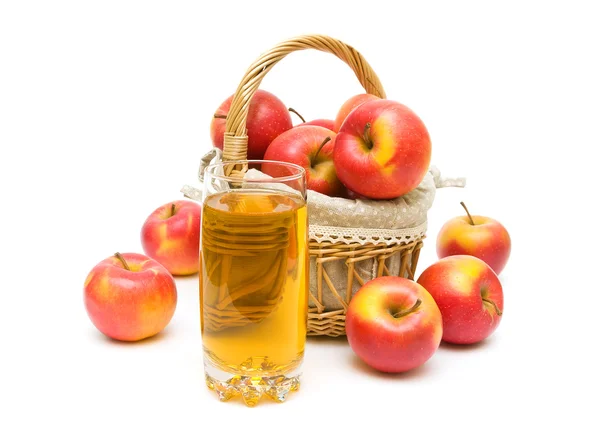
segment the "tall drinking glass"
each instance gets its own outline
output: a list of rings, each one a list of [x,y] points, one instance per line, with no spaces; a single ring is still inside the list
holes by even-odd
[[[301,167],[283,162],[263,161],[237,161],[214,164],[205,169],[204,180],[201,245],[200,296],[201,325],[206,383],[223,402],[240,395],[246,405],[253,406],[265,395],[282,403],[290,391],[298,390],[307,330],[308,275],[308,236],[305,170]],[[245,174],[226,176],[223,170],[233,168],[247,170]]]

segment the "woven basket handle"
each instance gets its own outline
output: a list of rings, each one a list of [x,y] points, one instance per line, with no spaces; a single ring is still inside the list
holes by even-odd
[[[223,160],[245,160],[247,156],[247,146],[246,123],[250,101],[264,77],[274,66],[278,62],[291,52],[309,49],[315,49],[333,54],[350,66],[366,92],[382,98],[386,96],[381,82],[371,67],[361,54],[352,47],[336,39],[321,35],[305,35],[282,42],[264,54],[250,66],[235,92],[227,117],[224,137]],[[229,166],[224,169],[226,175],[243,174],[246,170],[240,167]]]

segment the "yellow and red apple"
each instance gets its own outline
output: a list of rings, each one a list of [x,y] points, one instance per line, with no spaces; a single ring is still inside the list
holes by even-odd
[[[383,372],[404,372],[422,365],[432,356],[439,346],[442,335],[442,316],[432,296],[419,284],[404,278],[387,276],[376,278],[366,283],[354,296],[349,305],[346,318],[346,331],[349,343],[353,351],[365,362],[372,367]]]
[[[343,187],[337,177],[333,159],[333,153],[336,134],[332,131],[320,126],[299,125],[283,133],[274,140],[268,148],[265,154],[265,160],[287,162],[302,166],[306,171],[307,188],[314,191],[331,196],[340,195]],[[275,164],[266,163],[261,166],[263,172],[274,177],[283,177],[284,168]]]
[[[371,199],[391,199],[404,195],[417,187],[421,182],[429,167],[431,155],[431,142],[427,129],[421,120],[412,110],[400,103],[390,100],[376,99],[362,104],[350,113],[340,129],[336,138],[334,153],[334,163],[338,177],[347,188]]]
[[[356,95],[348,99],[341,107],[338,113],[334,122],[333,131],[338,132],[347,117],[353,110],[361,105],[366,102],[381,99],[374,95],[365,93]]]
[[[253,160],[262,159],[269,144],[280,134],[292,128],[292,121],[287,108],[279,98],[269,92],[258,89],[250,100],[246,124],[248,140],[247,158]],[[226,118],[231,106],[233,95],[222,103],[216,111],[210,126],[210,133],[213,144],[216,148],[223,149]]]
[[[435,300],[441,312],[443,320],[443,340],[450,343],[459,344],[471,344],[481,341],[491,335],[496,329],[500,323],[504,307],[504,302],[502,286],[495,272],[484,262],[476,257],[465,255],[457,255],[444,258],[429,267],[422,273],[417,282],[427,290]]]
[[[141,232],[141,240],[144,251],[150,258],[154,259],[164,266],[172,275],[190,275],[199,271],[199,250],[201,206],[196,202],[185,200],[178,200],[161,206],[152,212],[143,224]]]
[[[444,224],[437,236],[437,254],[439,258],[455,255],[471,255],[484,261],[499,275],[504,268],[509,258],[511,250],[511,238],[505,227],[499,222],[491,218],[477,215],[471,216],[464,203],[460,202],[468,215],[453,218]]]
[[[99,331],[111,338],[123,341],[136,341],[156,335],[165,328],[173,316],[177,302],[176,286],[172,276],[162,265],[144,255],[133,253],[117,254],[97,264],[89,273],[84,283],[84,302],[86,310],[92,322]]]

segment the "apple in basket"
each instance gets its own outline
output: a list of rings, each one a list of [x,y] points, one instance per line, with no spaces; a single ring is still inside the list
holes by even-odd
[[[339,130],[347,117],[353,110],[361,105],[366,102],[381,99],[376,96],[371,94],[360,94],[352,97],[347,100],[341,107],[337,115],[335,120],[333,129],[335,132],[339,132]]]
[[[307,125],[312,126],[320,126],[328,129],[332,131],[333,131],[334,125],[334,121],[330,119],[317,119],[309,121],[298,125],[301,126]]]
[[[404,195],[418,186],[428,170],[431,156],[431,142],[427,129],[419,117],[407,107],[397,101],[378,99],[364,103],[350,113],[343,124],[336,138],[334,153],[334,162],[337,174],[344,185],[354,192],[373,199],[391,199]]]
[[[466,255],[456,255],[441,259],[426,269],[418,279],[418,283],[426,289],[435,300],[442,314],[443,322],[443,340],[450,343],[461,344],[469,344],[478,342],[486,338],[493,333],[500,323],[504,307],[502,286],[493,270],[484,262],[478,258]]]
[[[343,188],[337,176],[333,161],[333,152],[336,135],[333,131],[319,126],[301,125],[293,128],[278,136],[267,149],[264,159],[267,160],[289,162],[305,168],[308,189],[330,196],[337,196],[341,194]],[[282,171],[281,167],[273,166],[268,163],[262,165],[262,172],[275,177],[282,177],[278,174]]]
[[[503,270],[509,258],[511,250],[511,241],[509,233],[501,223],[491,218],[482,216],[471,216],[463,202],[460,202],[468,215],[455,217],[444,224],[437,237],[437,254],[439,258],[455,255],[470,255],[481,259],[486,263],[498,274]]]
[[[314,126],[320,126],[328,129],[334,131],[334,121],[330,119],[317,119],[306,122],[305,118],[293,108],[289,108],[288,110],[293,113],[297,115],[302,121],[302,123],[296,126],[303,126],[307,125]]]
[[[399,277],[385,276],[376,278],[366,283],[354,296],[349,305],[346,318],[346,330],[348,341],[353,351],[367,364],[380,371],[394,373],[407,371],[423,364],[433,355],[439,346],[442,335],[442,315],[432,296],[421,286],[413,281]]]
[[[287,108],[279,98],[269,92],[258,89],[250,100],[246,125],[248,138],[248,148],[247,155],[248,159],[262,159],[265,151],[271,142],[280,134],[292,128],[292,121]],[[233,96],[229,96],[219,107],[216,111],[210,125],[210,133],[213,144],[216,148],[223,149],[226,118],[232,102]]]

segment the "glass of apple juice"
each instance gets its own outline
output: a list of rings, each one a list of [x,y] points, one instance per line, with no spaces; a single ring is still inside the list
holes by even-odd
[[[307,331],[308,275],[308,236],[305,170],[299,166],[282,162],[264,161],[236,161],[213,164],[205,169],[204,174],[200,268],[200,307],[205,376],[207,385],[224,402],[238,395],[247,406],[254,406],[264,395],[282,403],[290,392],[298,389]],[[225,175],[228,168],[243,171]]]

